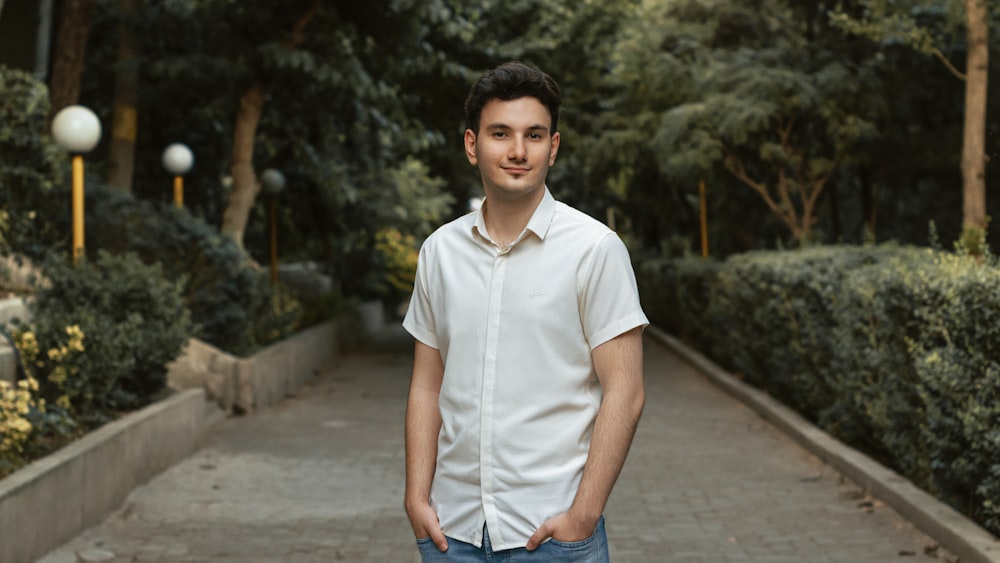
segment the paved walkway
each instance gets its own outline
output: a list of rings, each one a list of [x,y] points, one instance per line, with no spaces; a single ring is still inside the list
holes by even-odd
[[[411,356],[395,346],[349,357],[324,372],[279,406],[250,416],[228,419],[214,426],[203,449],[133,492],[121,510],[42,559],[43,563],[86,561],[241,562],[406,562],[418,560],[403,509],[403,418]],[[741,404],[719,390],[656,341],[646,339],[647,407],[629,458],[607,508],[608,532],[614,562],[872,562],[952,560],[947,554],[933,555],[934,543],[876,500],[871,499]]]

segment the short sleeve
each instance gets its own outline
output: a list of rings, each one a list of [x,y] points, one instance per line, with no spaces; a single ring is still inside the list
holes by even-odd
[[[613,232],[603,238],[596,244],[581,271],[580,288],[580,308],[581,320],[587,340],[591,349],[635,328],[648,326],[649,322],[642,310],[635,277],[627,249],[619,237]]]
[[[429,253],[425,244],[420,250],[413,292],[402,325],[415,339],[435,349],[439,348],[436,333],[436,328],[434,312],[429,292],[428,273],[431,267]]]

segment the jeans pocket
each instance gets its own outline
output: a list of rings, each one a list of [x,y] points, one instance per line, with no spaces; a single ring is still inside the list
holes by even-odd
[[[569,542],[551,538],[537,549],[542,560],[548,563],[607,563],[609,559],[606,534],[602,517],[599,521],[594,533],[589,537],[582,540]]]
[[[567,542],[561,541],[551,537],[548,543],[550,543],[562,549],[571,550],[585,550],[596,541],[596,534],[579,541]]]

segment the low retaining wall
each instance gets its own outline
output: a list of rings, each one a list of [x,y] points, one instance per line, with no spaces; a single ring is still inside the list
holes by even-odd
[[[349,315],[313,327],[270,346],[247,358],[236,357],[197,339],[192,339],[179,359],[168,366],[168,383],[175,388],[201,388],[228,413],[243,413],[265,408],[279,402],[341,353],[357,344],[356,321]]]
[[[0,561],[7,563],[26,563],[33,561],[88,528],[101,522],[111,512],[119,507],[134,487],[145,482],[195,451],[206,426],[206,400],[203,390],[193,389],[176,393],[166,399],[107,424],[58,451],[35,462],[0,480]]]

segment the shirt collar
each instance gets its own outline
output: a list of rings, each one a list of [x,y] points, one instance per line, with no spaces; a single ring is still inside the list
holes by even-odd
[[[543,197],[533,213],[526,226],[525,230],[535,234],[539,239],[544,240],[554,217],[557,203],[547,187],[545,185]],[[485,225],[485,221],[483,212],[486,204],[485,199],[482,206],[476,211],[472,228],[472,234],[485,238],[482,234],[487,232]]]

